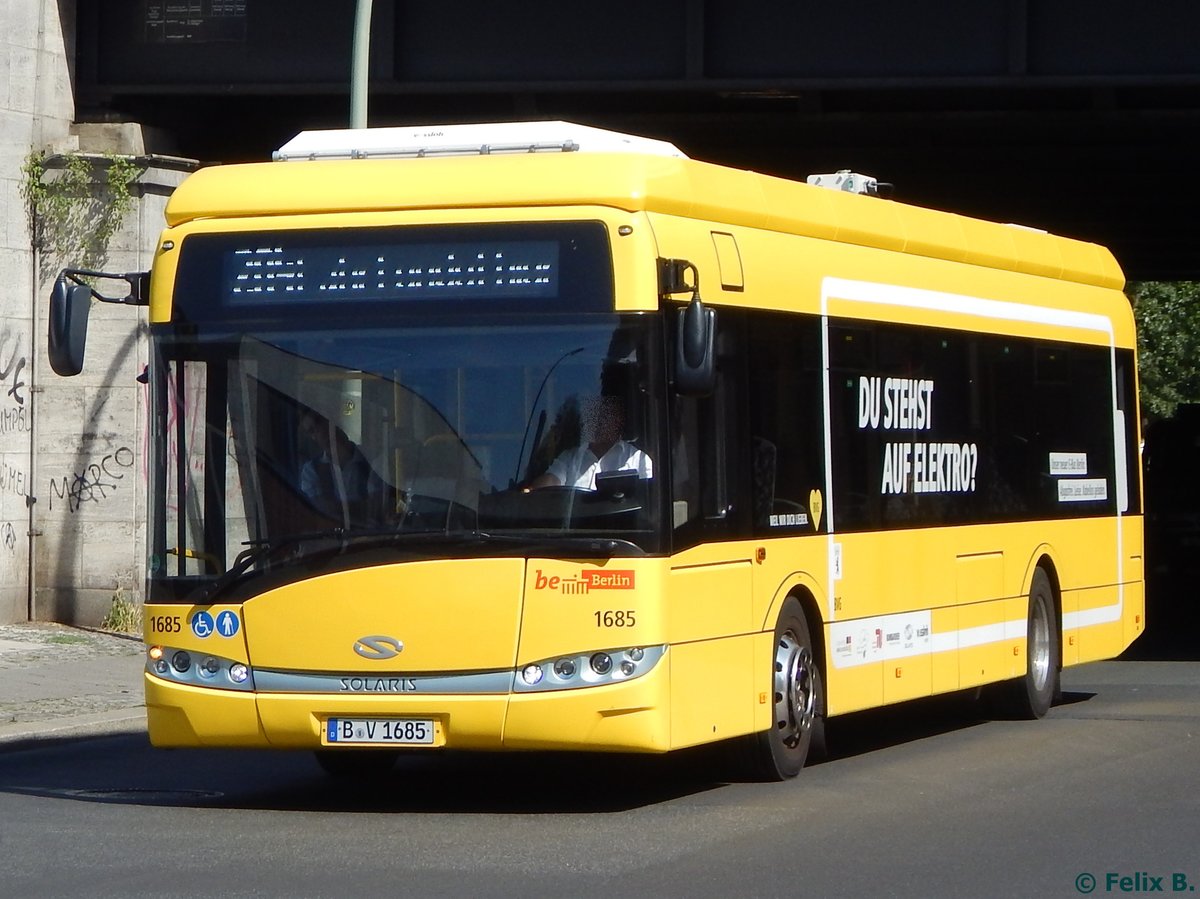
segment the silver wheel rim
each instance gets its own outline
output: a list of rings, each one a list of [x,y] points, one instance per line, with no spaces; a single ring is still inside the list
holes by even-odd
[[[1043,690],[1048,682],[1049,674],[1051,649],[1049,617],[1044,597],[1038,594],[1033,601],[1031,621],[1031,632],[1029,636],[1030,671],[1034,689],[1039,692]]]
[[[816,701],[813,658],[810,650],[799,643],[793,633],[789,631],[781,636],[777,644],[775,659],[774,690],[775,724],[784,744],[790,748],[795,747],[811,728],[815,713]]]

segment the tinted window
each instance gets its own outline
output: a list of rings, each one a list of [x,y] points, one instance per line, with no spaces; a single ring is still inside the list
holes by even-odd
[[[1114,457],[1111,352],[1105,348],[885,324],[867,326],[857,323],[830,325],[831,422],[836,526],[847,530],[1109,514],[1116,511],[1119,490]]]
[[[755,534],[771,535],[812,533],[825,530],[824,495],[825,484],[820,323],[816,317],[766,314],[752,317],[750,324],[749,385],[748,393],[753,521]]]

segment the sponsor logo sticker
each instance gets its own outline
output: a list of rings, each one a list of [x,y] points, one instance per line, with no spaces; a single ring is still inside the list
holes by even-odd
[[[585,595],[597,590],[635,590],[635,570],[604,570],[594,569],[582,571],[577,576],[568,576],[546,575],[539,569],[535,571],[534,590],[548,590],[566,595]]]

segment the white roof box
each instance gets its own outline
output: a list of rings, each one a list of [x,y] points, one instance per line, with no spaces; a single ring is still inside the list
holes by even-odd
[[[559,121],[540,121],[486,124],[466,124],[313,131],[303,131],[274,152],[275,161],[360,158],[415,158],[433,156],[483,155],[541,152],[575,152],[635,153],[688,158],[669,142]]]

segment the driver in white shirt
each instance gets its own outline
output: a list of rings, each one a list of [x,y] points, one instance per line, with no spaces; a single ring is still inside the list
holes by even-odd
[[[551,464],[546,471],[529,483],[531,489],[555,486],[565,486],[591,490],[596,490],[596,474],[623,471],[635,471],[640,479],[653,478],[653,463],[648,455],[621,437],[625,422],[624,410],[621,400],[615,396],[594,396],[584,401],[581,411],[581,445],[563,452]]]

